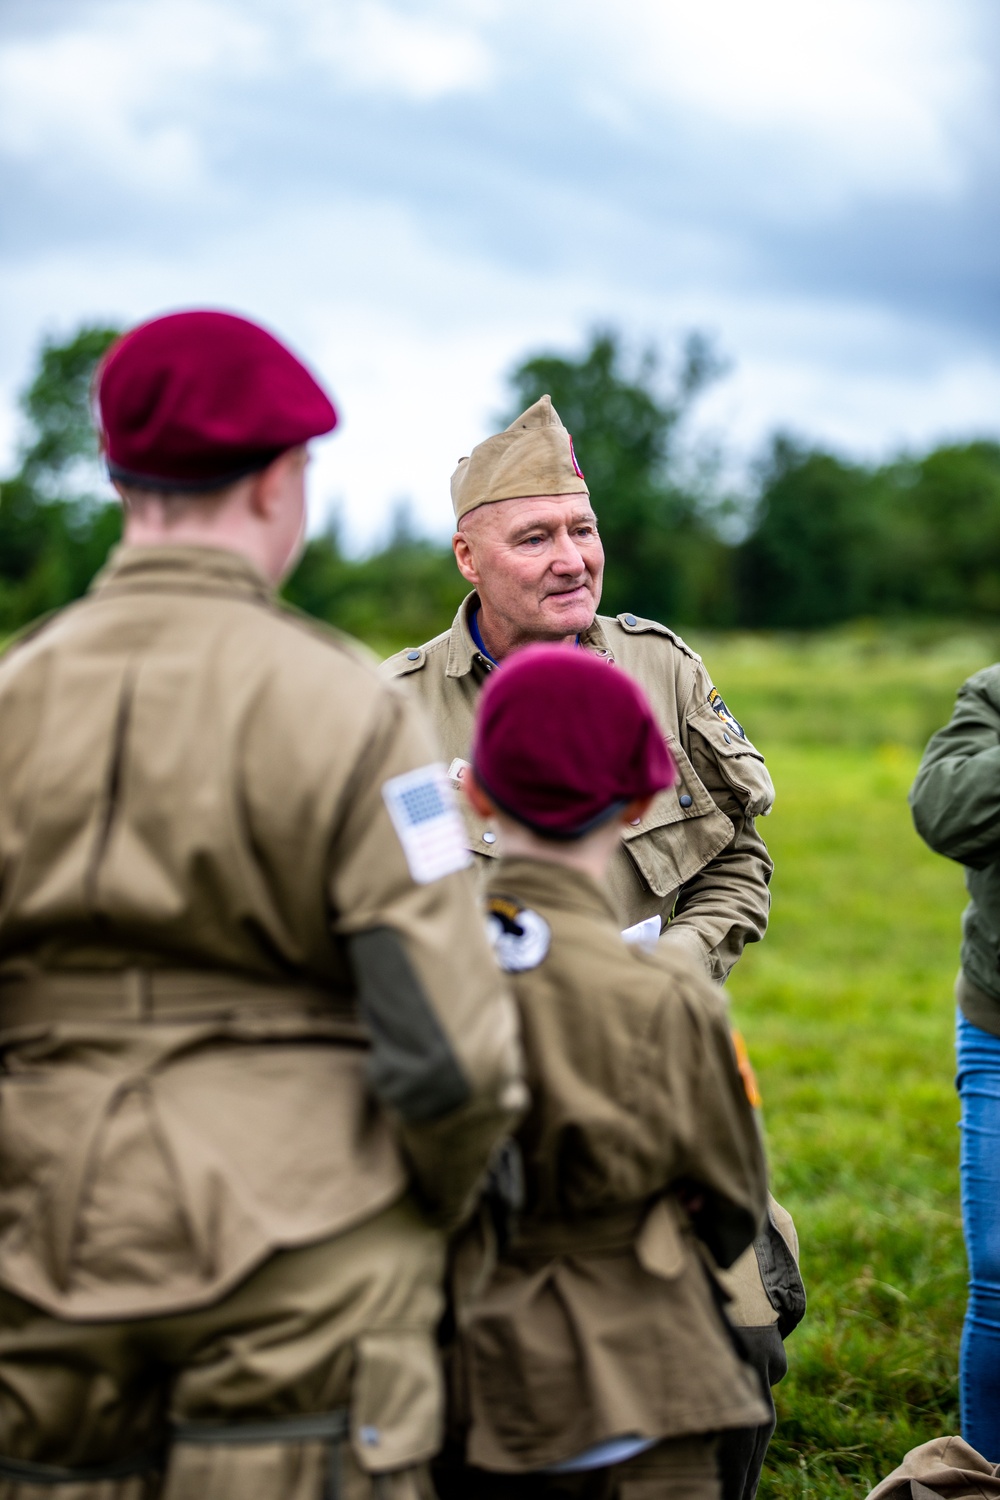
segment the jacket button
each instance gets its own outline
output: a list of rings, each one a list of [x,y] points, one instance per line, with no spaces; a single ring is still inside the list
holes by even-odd
[[[684,793],[679,796],[679,803],[681,807],[686,808],[690,807],[692,805],[693,799],[689,793]]]
[[[724,732],[724,739],[725,743],[730,744],[732,743],[731,738],[729,734]]]
[[[419,650],[415,649],[407,652],[407,659],[410,661],[415,661],[419,660],[421,654]]]
[[[482,838],[483,842],[491,846],[496,840],[496,834],[491,831],[483,832]]]
[[[624,617],[624,623],[633,628],[637,623],[637,618],[631,614],[626,614]]]

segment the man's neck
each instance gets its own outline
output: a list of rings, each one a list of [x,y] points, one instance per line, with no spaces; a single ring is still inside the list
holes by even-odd
[[[485,605],[480,601],[480,607],[473,618],[481,644],[490,659],[498,663],[517,649],[530,644],[569,645],[577,642],[579,634],[575,631],[565,635],[535,634],[518,630],[513,624],[488,614]]]
[[[621,828],[617,817],[588,834],[576,840],[560,840],[544,838],[508,816],[497,811],[493,819],[500,835],[502,851],[507,856],[528,858],[565,867],[586,874],[599,883],[604,879],[610,860],[620,841]]]

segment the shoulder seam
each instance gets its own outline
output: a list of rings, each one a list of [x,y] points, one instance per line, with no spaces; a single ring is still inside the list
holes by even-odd
[[[684,654],[697,662],[701,662],[701,656],[689,646],[683,638],[670,628],[658,621],[623,612],[612,618],[614,622],[628,635],[641,635],[653,633],[667,638]]]

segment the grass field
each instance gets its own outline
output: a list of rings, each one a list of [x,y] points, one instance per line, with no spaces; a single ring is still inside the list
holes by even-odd
[[[761,1498],[862,1496],[918,1442],[957,1429],[957,1360],[965,1277],[957,1185],[958,1108],[953,1089],[953,986],[964,892],[960,868],[928,852],[913,832],[905,797],[927,736],[949,716],[956,688],[969,673],[997,658],[998,641],[987,636],[854,629],[803,640],[744,637],[695,637],[725,698],[769,759],[778,794],[775,810],[762,827],[776,861],[772,924],[765,942],[747,951],[729,985],[732,1003],[760,1076],[777,1195],[793,1213],[799,1228],[810,1303],[806,1319],[789,1341],[790,1373],[778,1391],[779,1425],[760,1490]]]

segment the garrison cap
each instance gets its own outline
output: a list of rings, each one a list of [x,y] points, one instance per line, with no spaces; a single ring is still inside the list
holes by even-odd
[[[97,396],[103,443],[112,479],[169,490],[217,489],[263,467],[284,451],[334,428],[338,416],[326,393],[302,363],[275,337],[249,320],[222,311],[198,310],[175,313],[151,320],[126,333],[107,353],[97,375]]]
[[[571,437],[546,393],[503,431],[477,445],[470,456],[460,460],[451,480],[451,491],[456,520],[481,505],[506,499],[545,495],[590,494],[582,471],[576,458]]]
[[[542,836],[565,840],[583,836],[635,799],[652,795],[674,783],[677,771],[644,693],[632,679],[584,649],[563,646],[535,645],[520,649],[489,675],[479,702],[472,756],[475,777],[501,809]]]

